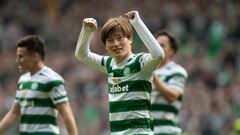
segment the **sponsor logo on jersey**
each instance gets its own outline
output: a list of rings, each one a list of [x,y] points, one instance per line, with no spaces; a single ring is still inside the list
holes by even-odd
[[[114,85],[110,87],[110,93],[112,94],[116,93],[125,92],[129,91],[128,86],[128,85],[123,86],[121,87],[118,85]]]

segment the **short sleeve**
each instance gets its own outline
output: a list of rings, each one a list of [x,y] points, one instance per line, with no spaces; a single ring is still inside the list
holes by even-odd
[[[68,101],[67,93],[65,87],[65,85],[64,84],[60,84],[56,86],[52,88],[52,89],[49,93],[50,97],[55,105],[59,103],[61,103],[67,101]]]
[[[174,88],[180,92],[181,93],[183,93],[185,88],[186,78],[186,77],[180,74],[176,74],[172,76],[171,75],[171,79],[170,77],[167,83],[168,86]]]

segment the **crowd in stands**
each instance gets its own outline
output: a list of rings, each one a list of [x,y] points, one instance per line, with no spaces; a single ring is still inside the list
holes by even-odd
[[[168,30],[177,36],[181,44],[179,51],[176,57],[177,62],[187,69],[189,76],[186,87],[184,97],[184,102],[181,111],[181,126],[188,135],[228,135],[234,131],[234,124],[236,119],[240,117],[240,7],[240,2],[232,0],[151,0],[89,0],[85,1],[71,0],[6,0],[0,2],[0,119],[8,111],[14,101],[17,83],[19,75],[15,61],[16,53],[15,43],[20,37],[30,34],[37,34],[42,36],[46,41],[47,46],[46,63],[63,76],[65,80],[70,102],[78,125],[79,134],[84,135],[109,135],[108,113],[107,78],[103,75],[90,69],[77,61],[74,55],[75,48],[83,19],[87,17],[94,17],[98,22],[100,28],[108,18],[121,15],[131,10],[138,10],[143,20],[152,33],[163,28]],[[94,36],[91,48],[93,52],[101,52],[102,55],[106,54],[103,43],[101,43],[99,30]],[[134,51],[143,51],[147,50],[143,46],[133,45]],[[6,135],[17,134],[16,126],[6,132]],[[65,130],[63,127],[61,133],[65,135]]]

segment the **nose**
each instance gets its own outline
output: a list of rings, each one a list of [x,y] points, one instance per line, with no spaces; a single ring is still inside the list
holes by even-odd
[[[114,38],[112,45],[113,46],[118,46],[119,45],[119,41],[115,39]]]
[[[19,59],[18,56],[15,60],[16,63],[19,64]]]

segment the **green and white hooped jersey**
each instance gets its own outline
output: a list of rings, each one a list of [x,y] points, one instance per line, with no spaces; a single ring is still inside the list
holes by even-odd
[[[174,102],[170,104],[162,97],[158,90],[153,90],[151,104],[152,102],[152,113],[154,120],[154,134],[157,135],[180,135],[182,131],[179,125],[179,112],[182,102],[182,97],[184,92],[185,82],[187,78],[187,73],[185,69],[179,65],[172,61],[163,67],[158,69],[154,72],[156,76],[157,76],[168,86],[174,88],[180,92],[181,94],[180,98],[178,99]]]
[[[44,67],[43,69],[31,76],[29,72],[25,74],[20,77],[17,88],[16,98],[15,102],[17,102],[20,104],[21,118],[19,127],[20,135],[59,135],[59,129],[57,125],[57,118],[58,112],[56,108],[56,104],[64,102],[68,100],[63,78],[51,69],[48,67]]]
[[[109,105],[109,109],[110,115],[109,113],[111,135],[131,135],[135,134],[148,135],[153,135],[153,120],[151,114],[150,116],[151,105],[150,101],[152,88],[151,85],[151,78],[153,70],[152,69],[148,70],[144,67],[144,60],[151,54],[139,54],[137,55],[133,54],[121,63],[121,66],[117,66],[115,62],[112,57],[106,56],[102,58],[102,64],[106,69],[108,73],[108,83]]]

